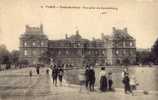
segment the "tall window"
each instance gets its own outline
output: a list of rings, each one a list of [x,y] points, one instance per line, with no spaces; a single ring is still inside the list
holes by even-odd
[[[37,55],[36,50],[33,50],[32,52],[34,56]]]
[[[27,56],[28,55],[28,51],[26,50],[24,50],[24,56]]]
[[[133,45],[132,41],[131,43],[130,41],[130,47],[134,46]]]
[[[44,46],[44,42],[42,40],[41,45],[42,46]]]
[[[123,51],[124,56],[125,55],[127,54],[125,48]]]
[[[116,55],[120,54],[119,53],[118,49],[117,51],[116,49]]]
[[[43,55],[44,54],[44,50],[41,50],[41,54]]]
[[[70,54],[69,53],[67,49],[66,51],[66,55]]]
[[[126,42],[124,40],[123,45],[123,47],[126,47]]]
[[[34,42],[31,44],[34,46],[37,44]]]
[[[24,46],[26,47],[27,46],[27,42],[24,42]]]
[[[58,55],[61,55],[61,51],[58,51]]]

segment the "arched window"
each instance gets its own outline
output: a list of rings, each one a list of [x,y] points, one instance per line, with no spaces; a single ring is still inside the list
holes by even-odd
[[[41,50],[41,54],[44,54],[44,50]]]
[[[44,46],[44,42],[42,40],[41,45],[42,46]]]
[[[28,51],[26,50],[24,50],[24,56],[27,56],[28,55]]]
[[[127,54],[127,53],[125,49],[123,51],[124,56],[125,55]]]
[[[32,54],[35,56],[37,54],[35,49],[34,51],[33,49]]]
[[[31,44],[34,46],[37,44],[34,42]]]
[[[24,46],[26,47],[27,46],[27,42],[24,42]]]
[[[67,49],[66,51],[66,55],[70,54],[69,53]]]
[[[120,54],[119,53],[118,49],[117,51],[116,49],[116,55]]]
[[[58,55],[61,55],[61,51],[58,51]]]
[[[131,43],[130,41],[130,47],[134,46],[133,45],[132,41]]]

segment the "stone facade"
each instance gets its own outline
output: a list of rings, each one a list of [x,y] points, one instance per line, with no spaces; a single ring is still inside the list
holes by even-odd
[[[101,39],[95,39],[91,40],[85,39],[81,37],[78,30],[76,31],[75,35],[69,36],[66,33],[65,38],[66,39],[58,40],[48,40],[47,36],[45,34],[44,36],[43,27],[42,25],[39,27],[34,27],[26,26],[26,28],[25,33],[21,35],[20,40],[20,58],[23,59],[27,60],[31,64],[36,64],[41,63],[43,62],[39,59],[45,55],[46,53],[49,58],[53,58],[53,59],[55,63],[64,64],[70,64],[76,66],[80,66],[84,64],[90,64],[107,65],[105,64],[113,65],[122,64],[125,59],[128,59],[130,64],[135,64],[136,60],[136,52],[135,39],[128,34],[127,28],[126,28],[122,30],[114,28],[113,27],[113,32],[111,36],[107,36],[103,34],[102,33]]]
[[[45,36],[43,32],[43,28],[42,24],[40,27],[31,27],[26,25],[25,29],[25,33],[21,35],[20,40],[20,60],[26,60],[31,64],[35,64],[40,63],[39,60],[40,58],[43,54],[44,53],[48,51],[48,39],[46,35]]]
[[[107,51],[107,59],[109,64],[115,65],[119,64],[123,64],[125,60],[127,61],[128,59],[128,63],[131,64],[135,64],[136,62],[136,40],[128,34],[127,28],[125,28],[122,30],[114,28],[113,27],[113,32],[111,36],[106,36],[102,35],[102,40],[104,41],[107,46],[106,45]]]

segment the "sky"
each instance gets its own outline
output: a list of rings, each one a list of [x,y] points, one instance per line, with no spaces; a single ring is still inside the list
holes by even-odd
[[[0,44],[5,44],[9,50],[19,49],[19,39],[20,35],[24,33],[25,29],[25,25],[38,26],[43,23],[45,33],[49,39],[63,39],[67,33],[69,36],[76,33],[74,32],[79,29],[80,34],[83,38],[92,39],[93,37],[100,38],[102,33],[109,36],[112,32],[112,27],[123,29],[126,26],[130,35],[136,39],[136,44],[137,48],[151,48],[154,43],[158,37],[158,24],[157,20],[158,16],[158,0],[0,0]],[[86,7],[98,7],[107,8],[109,7],[118,9],[83,9],[84,5]],[[64,9],[59,6],[71,6],[80,7],[80,9]],[[56,8],[48,8],[48,6],[56,6]]]

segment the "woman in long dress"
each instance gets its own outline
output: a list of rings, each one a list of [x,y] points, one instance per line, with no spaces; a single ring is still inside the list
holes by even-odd
[[[107,79],[106,74],[105,67],[103,67],[101,68],[100,77],[100,89],[103,93],[104,92],[107,90]]]

